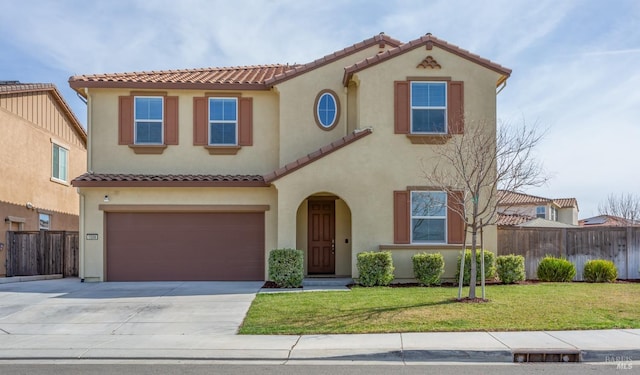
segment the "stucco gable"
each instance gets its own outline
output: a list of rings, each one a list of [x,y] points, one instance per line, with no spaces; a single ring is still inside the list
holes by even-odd
[[[330,154],[341,148],[342,148],[372,133],[372,129],[365,129],[360,131],[356,131],[313,152],[285,165],[284,167],[280,168],[275,171],[264,176],[265,182],[270,183],[280,178],[306,166],[321,158]]]
[[[435,46],[449,52],[496,72],[500,74],[500,78],[497,82],[497,86],[503,83],[511,75],[511,70],[489,60],[472,53],[457,46],[437,38],[429,33],[426,35],[394,48],[370,57],[345,68],[343,83],[346,87],[351,80],[354,74],[370,67],[389,60],[410,51],[423,46],[429,51]]]

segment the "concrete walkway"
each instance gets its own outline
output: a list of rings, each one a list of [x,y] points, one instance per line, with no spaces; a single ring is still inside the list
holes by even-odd
[[[640,360],[640,329],[587,331],[431,333],[403,333],[356,335],[250,336],[235,334],[262,283],[187,282],[135,283],[80,283],[78,279],[60,279],[0,285],[0,359],[99,359],[189,359],[266,361],[276,363],[358,362],[377,363],[470,362],[558,361],[577,359],[587,362],[629,363]]]

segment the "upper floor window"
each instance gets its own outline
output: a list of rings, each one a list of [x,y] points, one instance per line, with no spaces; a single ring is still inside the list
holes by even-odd
[[[237,145],[238,117],[238,98],[215,98],[213,97],[209,99],[209,145]]]
[[[447,193],[439,191],[411,191],[411,243],[447,243]]]
[[[411,133],[431,133],[442,134],[447,133],[447,84],[444,82],[411,82]]]
[[[337,95],[331,90],[323,90],[317,95],[315,102],[315,120],[317,125],[324,130],[329,130],[336,126],[339,119],[340,109]]]
[[[67,182],[68,160],[68,150],[63,147],[58,145],[54,143],[52,150],[52,178],[57,180]]]
[[[134,104],[134,144],[163,144],[163,97],[135,97]]]
[[[544,206],[537,206],[536,209],[536,217],[539,218],[546,218],[546,207]]]

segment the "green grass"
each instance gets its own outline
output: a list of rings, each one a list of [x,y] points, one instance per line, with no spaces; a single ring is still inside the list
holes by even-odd
[[[536,284],[486,286],[486,296],[491,302],[483,303],[456,303],[457,288],[449,287],[426,288],[422,287],[398,288],[379,287],[371,288],[356,287],[350,292],[320,292],[259,294],[254,301],[240,330],[240,334],[315,334],[413,332],[544,330],[569,330],[631,328],[640,328],[640,283],[589,284],[585,283],[540,283]],[[466,287],[463,295],[469,294]]]

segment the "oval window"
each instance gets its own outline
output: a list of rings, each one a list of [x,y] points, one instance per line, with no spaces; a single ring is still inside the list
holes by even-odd
[[[324,130],[330,130],[337,124],[339,117],[339,105],[336,94],[330,90],[324,90],[319,93],[316,99],[315,112],[315,119],[318,126]]]

